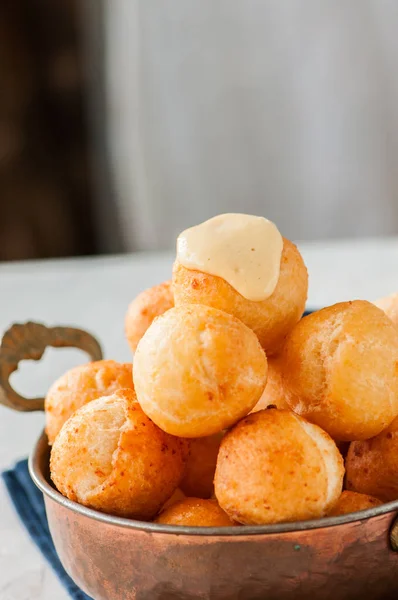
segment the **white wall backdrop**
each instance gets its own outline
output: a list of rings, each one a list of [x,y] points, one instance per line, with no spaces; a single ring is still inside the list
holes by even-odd
[[[125,245],[130,249],[171,247],[175,235],[184,228],[218,212],[237,211],[263,214],[274,220],[286,236],[298,239],[398,234],[398,1],[389,0],[105,0],[105,8],[108,133],[118,209]]]

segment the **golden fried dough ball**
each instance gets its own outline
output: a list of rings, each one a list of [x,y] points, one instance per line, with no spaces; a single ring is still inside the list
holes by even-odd
[[[282,373],[282,365],[279,357],[272,357],[268,359],[268,372],[266,386],[261,398],[251,412],[256,412],[264,409],[271,405],[280,409],[290,409],[285,398],[285,391],[283,386]]]
[[[306,301],[308,288],[308,276],[306,268],[300,253],[294,244],[288,240],[284,240],[279,279],[276,288],[270,297],[263,301],[254,301],[248,300],[241,295],[228,283],[222,278],[186,268],[176,260],[173,271],[173,282],[175,301],[176,306],[195,303],[207,305],[222,310],[235,316],[255,332],[267,354],[272,354],[277,352],[285,337],[301,317],[303,313]]]
[[[161,512],[165,510],[178,502],[182,500],[186,497],[185,495],[180,488],[177,488],[172,495],[165,503],[161,509]]]
[[[344,472],[343,460],[334,442],[324,431],[288,410],[268,409],[249,415],[226,434],[221,443],[214,480],[216,497],[220,505],[233,520],[247,525],[297,521],[322,517],[332,508],[341,494]]]
[[[138,343],[148,328],[156,317],[161,315],[174,306],[174,300],[171,281],[168,281],[148,289],[140,293],[130,304],[125,319],[125,329],[127,340],[132,351],[135,352]]]
[[[379,433],[388,426],[398,413],[398,333],[386,315],[371,303],[364,301],[353,301],[340,303],[311,314],[300,321],[288,337],[282,353],[284,385],[287,391],[286,399],[292,410],[321,427],[339,441],[366,439]]]
[[[346,489],[374,496],[386,502],[398,499],[398,416],[389,427],[375,437],[366,441],[355,441],[351,443],[346,460],[346,468],[347,472],[346,483]]]
[[[220,432],[210,436],[191,440],[189,455],[184,476],[180,485],[183,492],[188,496],[200,498],[209,498],[213,495],[214,487],[213,482],[217,459],[219,448],[224,432]]]
[[[110,514],[141,519],[150,519],[156,514],[180,483],[185,467],[186,441],[172,436],[162,431],[146,417],[138,403],[133,390],[120,390],[112,395],[94,401],[81,408],[65,423],[53,445],[50,463],[51,477],[58,490],[65,496],[84,505]]]
[[[46,428],[49,444],[52,445],[58,433],[65,422],[77,409],[91,401],[113,393],[119,389],[126,388],[133,389],[132,368],[132,363],[118,363],[112,360],[103,360],[85,364],[71,369],[58,379],[49,390],[45,402]]]
[[[351,513],[364,510],[382,505],[382,501],[375,497],[350,491],[343,491],[339,499],[333,509],[329,512],[328,516],[337,516]]]
[[[220,507],[216,500],[203,499],[197,498],[186,498],[161,512],[159,516],[155,519],[155,522],[161,524],[182,526],[199,527],[215,527],[234,526],[236,525]]]
[[[395,326],[398,326],[398,293],[395,293],[388,296],[382,298],[373,303],[377,306],[377,307],[384,311],[387,316],[391,319]]]
[[[133,366],[133,377],[138,399],[145,413],[163,430],[174,435],[191,438],[209,436],[230,426],[251,411],[264,390],[267,373],[267,362],[265,354],[253,332],[235,317],[211,307],[200,305],[185,305],[171,309],[154,321],[138,345]]]

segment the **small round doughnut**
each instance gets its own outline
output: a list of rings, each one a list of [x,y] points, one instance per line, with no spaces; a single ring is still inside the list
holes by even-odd
[[[88,363],[71,369],[54,382],[50,388],[45,400],[46,431],[50,446],[54,443],[55,438],[65,422],[77,409],[91,401],[113,393],[118,389],[127,388],[133,389],[132,368],[132,363],[118,363],[112,360],[102,360]]]
[[[285,392],[283,385],[282,372],[282,366],[280,357],[270,357],[268,360],[268,371],[266,387],[260,399],[251,412],[256,412],[265,409],[271,405],[280,409],[289,409],[289,406],[286,401]]]
[[[198,527],[215,527],[234,526],[236,525],[220,507],[216,500],[196,498],[186,498],[164,510],[160,514],[155,520],[156,523],[168,525]]]
[[[301,317],[303,313],[307,297],[308,285],[308,276],[306,268],[300,253],[295,245],[288,240],[284,239],[279,278],[276,288],[270,297],[263,301],[252,301],[245,298],[222,278],[198,271],[187,269],[176,260],[173,270],[173,286],[176,306],[195,303],[207,305],[222,310],[235,316],[255,332],[267,354],[275,354],[280,347],[285,337]]]
[[[386,315],[390,318],[394,325],[398,327],[398,292],[382,298],[374,302],[377,307],[384,311]]]
[[[229,427],[251,411],[259,399],[265,387],[267,372],[267,360],[255,334],[239,320],[226,313],[205,305],[184,305],[170,310],[153,322],[138,345],[133,366],[133,377],[138,399],[145,413],[163,430],[174,435],[190,438],[209,436]]]
[[[316,312],[302,319],[288,336],[282,352],[284,385],[286,389],[286,399],[292,410],[321,427],[337,440],[346,441],[367,439],[379,433],[390,424],[398,413],[398,332],[388,317],[379,309],[369,302],[359,301],[343,302]]]
[[[79,409],[64,425],[58,435],[52,448],[50,464],[51,477],[58,490],[66,497],[81,504],[109,514],[140,519],[149,519],[154,517],[179,484],[184,472],[186,455],[186,441],[169,435],[161,430],[146,417],[138,403],[133,390],[126,389],[93,401]]]
[[[355,441],[351,443],[346,460],[346,469],[347,473],[346,482],[347,489],[379,498],[385,502],[393,501],[398,499],[398,416],[385,430],[373,438],[365,441]]]
[[[248,415],[225,435],[221,443],[215,475],[215,495],[221,507],[233,520],[248,525],[298,521],[322,517],[335,505],[341,493],[344,474],[343,460],[333,440],[324,431],[288,410],[268,409]]]
[[[201,498],[211,498],[214,491],[213,481],[219,448],[224,432],[220,432],[211,436],[193,439],[190,442],[190,449],[186,467],[185,473],[180,485],[181,489],[187,496]]]
[[[364,510],[382,505],[382,501],[375,497],[350,491],[343,491],[339,499],[333,509],[329,512],[328,516],[337,516],[347,514]]]
[[[138,343],[148,328],[156,317],[161,315],[174,306],[174,300],[171,281],[168,281],[145,290],[138,295],[131,303],[128,308],[125,319],[125,331],[127,340],[132,351],[135,352]]]

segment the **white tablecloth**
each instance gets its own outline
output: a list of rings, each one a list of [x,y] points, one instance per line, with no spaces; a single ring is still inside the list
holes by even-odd
[[[4,332],[11,323],[35,320],[50,325],[60,324],[80,326],[96,334],[103,345],[105,357],[129,361],[131,357],[123,332],[124,315],[129,301],[141,290],[170,277],[172,254],[130,254],[130,256],[7,264],[0,265],[0,333]],[[356,298],[373,299],[398,290],[398,238],[348,242],[300,244],[310,275],[309,307],[319,307],[339,301]],[[4,485],[0,481],[0,600],[66,600],[66,594],[19,522],[5,492]],[[0,406],[0,471],[9,466],[16,460],[28,454],[43,425],[43,415],[15,413]],[[78,351],[68,350],[49,351],[42,363],[29,362],[22,366],[15,385],[27,395],[44,394],[50,383],[65,370],[83,360]]]

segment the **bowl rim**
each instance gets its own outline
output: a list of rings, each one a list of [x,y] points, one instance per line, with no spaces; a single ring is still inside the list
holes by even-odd
[[[49,451],[48,439],[44,430],[36,443],[29,457],[29,473],[34,483],[44,495],[65,508],[88,518],[110,525],[127,529],[138,530],[149,533],[176,534],[183,536],[206,536],[239,538],[243,536],[269,535],[329,528],[355,522],[362,522],[374,517],[381,516],[398,510],[398,500],[383,504],[379,506],[361,511],[343,515],[303,521],[264,525],[253,525],[222,527],[198,527],[176,526],[155,523],[114,516],[86,507],[66,498],[49,483],[42,467],[42,463]]]

